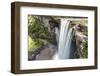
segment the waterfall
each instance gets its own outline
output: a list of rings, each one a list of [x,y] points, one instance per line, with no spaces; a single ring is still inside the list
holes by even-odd
[[[70,22],[70,21],[64,18],[61,19],[60,33],[59,40],[58,51],[58,55],[60,59],[69,59],[70,57],[71,46],[72,34],[72,28],[69,28]]]

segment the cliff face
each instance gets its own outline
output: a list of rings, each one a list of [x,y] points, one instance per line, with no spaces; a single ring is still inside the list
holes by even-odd
[[[75,41],[74,41],[76,45],[77,51],[76,49],[75,55],[76,53],[76,57],[81,58],[87,58],[88,56],[88,55],[87,52],[88,54],[87,50],[88,52],[87,47],[88,49],[87,42],[88,38],[87,34],[85,34],[83,33],[87,31],[83,31],[87,29],[87,27],[80,24],[78,24],[73,28],[75,33],[74,32],[74,37]],[[85,55],[84,56],[84,54],[85,54]]]

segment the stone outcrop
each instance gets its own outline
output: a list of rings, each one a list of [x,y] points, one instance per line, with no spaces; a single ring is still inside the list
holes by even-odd
[[[78,24],[73,28],[75,32],[75,39],[74,37],[75,41],[77,50],[76,50],[75,54],[77,54],[79,58],[83,58],[83,50],[84,46],[81,44],[85,42],[83,41],[87,41],[88,37],[82,33],[82,29],[84,32],[84,28],[87,28],[81,25],[82,24]]]

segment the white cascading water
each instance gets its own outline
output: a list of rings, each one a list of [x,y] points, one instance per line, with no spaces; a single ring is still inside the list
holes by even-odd
[[[70,49],[71,51],[70,47],[71,49],[71,43],[72,37],[71,33],[72,35],[72,28],[69,29],[70,21],[64,18],[62,18],[61,21],[60,34],[59,39],[58,52],[59,59],[69,59],[70,55]]]

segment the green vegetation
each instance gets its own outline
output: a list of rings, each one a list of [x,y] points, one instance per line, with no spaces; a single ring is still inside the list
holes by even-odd
[[[38,46],[37,47],[35,40],[34,42],[34,38],[33,40],[29,35],[28,38],[28,50],[31,51],[35,50]]]
[[[88,58],[88,42],[89,41],[85,40],[81,43],[82,48],[83,46],[82,53],[82,58]],[[80,57],[79,53],[75,53],[75,58],[80,58]]]
[[[88,58],[88,41],[86,40],[84,40],[82,44],[83,48],[83,53],[82,54],[83,58]]]
[[[30,51],[34,51],[40,47],[41,47],[49,43],[55,43],[55,39],[54,36],[52,36],[50,32],[49,32],[47,27],[45,27],[43,23],[42,24],[38,18],[38,16],[36,16],[28,15],[28,37],[29,35],[28,40],[29,41],[28,44],[29,42],[28,49]]]
[[[87,36],[88,36],[88,33],[87,29],[88,29],[86,25],[82,33]]]

